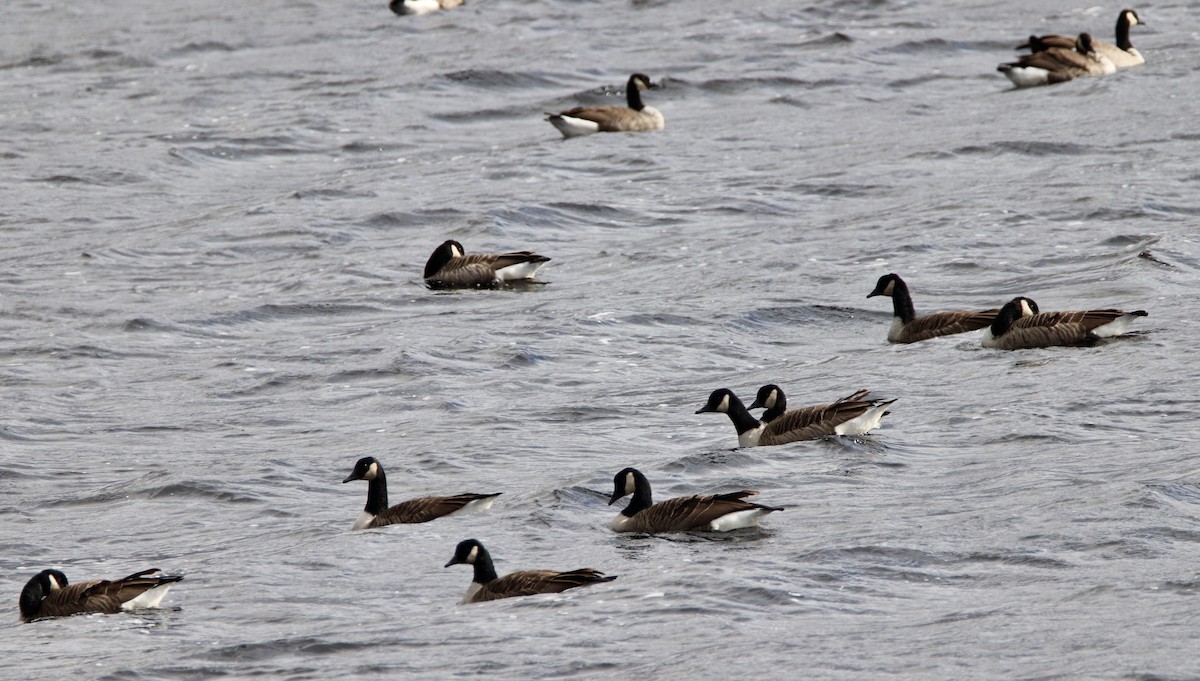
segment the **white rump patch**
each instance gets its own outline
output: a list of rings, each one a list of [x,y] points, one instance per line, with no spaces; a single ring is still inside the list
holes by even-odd
[[[150,589],[131,600],[124,603],[120,606],[123,610],[127,610],[158,607],[159,604],[165,596],[173,583],[167,583]]]
[[[887,408],[891,404],[881,404],[871,408],[861,415],[855,418],[845,422],[835,427],[835,432],[839,435],[860,435],[865,434],[878,426],[883,415]]]
[[[356,520],[352,526],[351,530],[358,530],[366,528],[375,518],[376,516],[364,510]]]
[[[1014,66],[1004,73],[1016,87],[1028,87],[1047,84],[1049,81],[1049,73],[1047,70],[1035,67]]]
[[[491,507],[496,498],[494,496],[481,499],[477,499],[467,503],[461,508],[446,515],[446,517],[486,510]]]
[[[1131,324],[1138,316],[1130,314],[1124,314],[1113,321],[1095,328],[1091,332],[1098,337],[1110,337],[1120,335],[1126,332]]]
[[[719,531],[723,532],[757,525],[762,516],[767,515],[770,511],[759,508],[754,508],[741,511],[732,512],[719,517],[710,522],[708,528],[713,531]]]
[[[566,137],[582,136],[592,134],[599,132],[600,128],[599,124],[590,120],[563,115],[558,115],[549,119],[552,125],[557,129]]]
[[[532,278],[536,273],[546,262],[525,262],[512,265],[496,270],[496,277],[501,281],[509,281],[527,279]]]
[[[407,13],[414,15],[422,15],[431,13],[440,10],[441,6],[439,0],[404,0],[403,5]]]

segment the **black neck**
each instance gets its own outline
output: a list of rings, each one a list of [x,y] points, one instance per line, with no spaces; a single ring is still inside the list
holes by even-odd
[[[739,398],[730,393],[727,413],[734,425],[739,435],[760,426],[762,423],[751,415]]]
[[[629,504],[621,513],[627,517],[631,517],[652,505],[652,496],[650,483],[646,477],[638,471],[634,472],[635,489]]]
[[[480,584],[487,584],[498,578],[490,555],[481,545],[476,547],[477,551],[473,564],[474,574],[473,581]]]
[[[769,422],[781,415],[786,411],[786,398],[782,391],[777,389],[775,392],[775,400],[774,405],[763,413],[761,422]]]
[[[388,499],[386,477],[383,469],[381,465],[376,462],[376,475],[373,479],[369,480],[368,495],[367,501],[365,507],[365,511],[373,515],[378,515],[388,508]]]
[[[626,95],[627,93],[627,101],[629,108],[639,111],[643,109],[644,105],[641,99],[639,82],[636,78],[631,76],[627,84]]]
[[[1116,25],[1116,41],[1119,48],[1125,51],[1128,51],[1133,47],[1129,37],[1130,25],[1127,12],[1122,11],[1118,18]]]
[[[1012,324],[1021,314],[1020,306],[1016,303],[1010,302],[1003,307],[991,325],[990,329],[994,338],[1002,335],[1009,329]]]
[[[912,321],[915,317],[915,312],[910,294],[906,284],[898,278],[892,281],[892,290],[891,297],[893,301],[894,315],[900,318],[902,322],[906,324]]]

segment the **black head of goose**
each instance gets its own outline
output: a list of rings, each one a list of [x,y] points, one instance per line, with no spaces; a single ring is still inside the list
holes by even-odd
[[[116,613],[121,611],[157,607],[173,583],[183,580],[183,576],[151,575],[161,571],[156,568],[142,571],[121,579],[111,580],[95,580],[71,584],[63,572],[52,569],[43,570],[29,580],[20,594],[19,607],[22,621],[28,622],[40,618],[65,616],[83,613]]]
[[[464,0],[390,0],[389,9],[396,14],[402,16],[412,15],[417,16],[432,13],[440,10],[456,8],[464,4]]]
[[[1057,346],[1089,346],[1101,339],[1120,335],[1126,332],[1135,318],[1148,316],[1144,309],[1128,312],[1115,309],[1049,312],[1040,312],[1036,302],[1026,297],[1017,297],[1005,304],[996,320],[984,334],[981,342],[984,347],[1008,350]]]
[[[432,253],[424,268],[423,279],[432,288],[473,287],[490,287],[501,286],[507,282],[531,279],[550,258],[527,251],[521,251],[496,254],[476,253],[467,255],[460,243],[454,240],[446,240]]]
[[[737,430],[739,447],[769,446],[836,435],[862,435],[877,427],[887,409],[895,400],[881,401],[868,399],[869,390],[861,390],[847,397],[828,404],[815,405],[788,411],[765,423],[753,417],[738,397],[728,388],[713,391],[704,407],[695,413],[718,412],[727,414]]]
[[[936,337],[967,332],[983,328],[991,324],[999,310],[995,309],[975,311],[945,311],[917,317],[907,285],[898,274],[890,273],[880,277],[873,291],[866,297],[886,296],[893,300],[894,317],[887,338],[890,343],[910,343]]]
[[[626,86],[627,106],[577,107],[555,114],[547,114],[547,120],[566,138],[581,136],[601,132],[642,132],[664,129],[665,120],[661,112],[653,107],[645,105],[642,101],[641,92],[645,89],[658,87],[645,74],[635,73],[630,76]]]
[[[769,423],[786,412],[786,397],[781,388],[773,384],[769,384],[761,387],[758,391],[755,400],[747,409],[761,408],[766,410],[759,419],[764,423]]]
[[[1111,59],[1096,52],[1090,34],[1082,33],[1077,36],[1073,49],[1053,47],[1019,57],[1018,61],[999,65],[996,69],[1005,74],[1016,87],[1021,88],[1065,82],[1079,77],[1108,75],[1115,72],[1116,68]]]
[[[615,580],[617,575],[607,576],[602,572],[589,568],[563,572],[547,570],[529,570],[513,572],[501,577],[497,576],[489,553],[477,539],[467,539],[457,545],[454,555],[444,567],[460,564],[472,564],[475,574],[462,601],[463,604],[495,600],[505,598],[550,593],[557,593],[573,588]]]
[[[641,472],[633,468],[625,468],[614,477],[614,490],[609,502],[610,506],[625,496],[632,495],[631,503],[614,518],[611,524],[612,529],[619,532],[659,533],[697,531],[728,531],[757,525],[760,519],[771,512],[785,510],[781,507],[772,507],[744,501],[745,497],[756,495],[756,491],[744,490],[715,495],[680,497],[653,504],[650,483]]]
[[[363,457],[356,464],[350,475],[344,479],[343,483],[364,479],[369,483],[367,501],[364,510],[352,526],[352,530],[379,527],[392,524],[420,523],[463,512],[469,512],[488,509],[500,493],[481,494],[467,493],[444,497],[427,497],[412,499],[388,508],[387,484],[383,466],[373,457]]]
[[[1144,56],[1132,45],[1129,32],[1131,27],[1145,24],[1134,9],[1122,9],[1118,16],[1115,29],[1115,44],[1092,38],[1091,43],[1097,54],[1107,57],[1117,70],[1145,64]],[[1040,36],[1031,35],[1026,43],[1018,45],[1017,49],[1028,49],[1032,52],[1039,52],[1054,48],[1074,49],[1077,37],[1053,34]]]

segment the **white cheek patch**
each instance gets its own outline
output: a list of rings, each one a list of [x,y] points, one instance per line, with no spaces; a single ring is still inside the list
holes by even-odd
[[[363,477],[364,479],[369,481],[375,479],[378,473],[378,463],[371,463]]]
[[[1031,308],[1027,300],[1023,299],[1020,302],[1020,307],[1021,317],[1032,316],[1034,313]]]
[[[893,295],[894,287],[895,283],[894,280],[889,280],[889,281],[882,294],[889,297]]]
[[[721,401],[716,410],[722,412],[727,412],[729,408],[729,395],[723,396]]]
[[[62,586],[58,581],[54,575],[50,574],[51,575],[47,575],[50,587],[50,591],[53,592],[60,590]]]
[[[451,244],[450,248],[451,256],[455,258],[464,256],[464,252],[455,244]]]
[[[632,473],[627,473],[625,477],[624,490],[624,495],[626,496],[634,493],[636,488],[636,484]]]
[[[778,391],[772,390],[769,395],[768,399],[764,403],[767,409],[771,409],[775,407],[777,401],[778,395]]]
[[[473,546],[467,557],[465,562],[470,564],[474,564],[478,554],[478,546]]]

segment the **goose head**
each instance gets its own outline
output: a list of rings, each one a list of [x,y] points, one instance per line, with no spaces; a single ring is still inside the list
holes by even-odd
[[[343,480],[343,484],[357,480],[365,480],[370,481],[375,479],[379,474],[381,470],[381,466],[375,458],[370,456],[361,458],[356,464],[350,475]]]
[[[715,412],[728,413],[732,403],[738,399],[729,388],[721,388],[712,392],[706,404],[695,412],[697,414],[709,412]]]
[[[898,274],[890,273],[880,277],[873,291],[867,295],[868,298],[878,296],[892,296],[898,282],[902,285],[904,285]]]
[[[465,252],[461,244],[454,240],[446,240],[432,253],[425,266],[423,277],[428,278],[435,275],[443,267],[453,259],[462,256]]]
[[[460,542],[457,546],[453,557],[446,563],[444,567],[449,567],[453,565],[464,564],[474,565],[481,555],[487,556],[486,551],[479,540],[473,539],[468,539]]]
[[[781,389],[777,386],[772,384],[762,386],[759,390],[753,403],[747,409],[752,409],[761,408],[769,410],[775,407],[779,397],[782,393]]]

